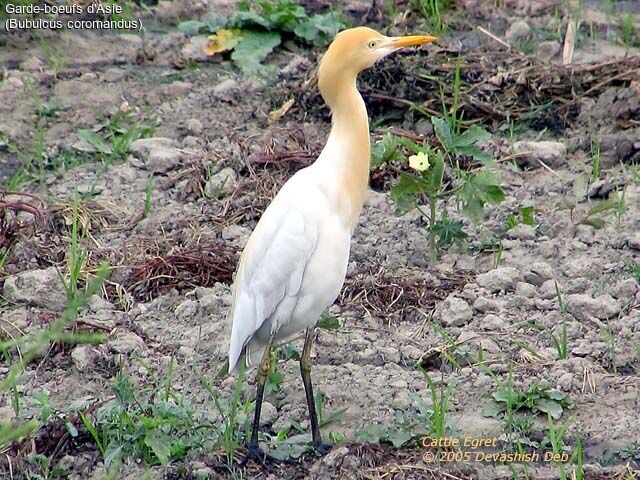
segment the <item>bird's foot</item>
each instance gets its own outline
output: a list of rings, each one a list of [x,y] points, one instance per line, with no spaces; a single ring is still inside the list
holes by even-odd
[[[317,454],[321,456],[326,455],[333,448],[332,444],[319,441],[320,442],[315,442],[314,441],[313,446]]]
[[[265,466],[265,463],[267,456],[263,450],[257,445],[247,445],[247,451],[243,459],[239,464],[241,468],[245,466],[249,461],[253,460],[259,463],[260,465]]]

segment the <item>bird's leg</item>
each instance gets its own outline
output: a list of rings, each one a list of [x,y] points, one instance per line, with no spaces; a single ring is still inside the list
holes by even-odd
[[[312,365],[311,356],[311,350],[314,328],[311,327],[306,330],[305,340],[302,355],[300,361],[300,367],[302,379],[304,385],[310,420],[313,445],[316,451],[321,454],[326,454],[331,448],[330,444],[322,442],[321,434],[318,421],[310,374]]]
[[[258,437],[261,409],[264,392],[264,388],[270,367],[270,354],[273,337],[270,337],[263,354],[257,373],[257,390],[255,404],[255,410],[251,438],[247,445],[248,451],[239,466],[244,466],[249,460],[254,459],[263,465],[266,457],[265,453],[259,448]]]

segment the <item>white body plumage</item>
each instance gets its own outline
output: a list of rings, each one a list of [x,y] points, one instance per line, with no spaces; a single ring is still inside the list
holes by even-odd
[[[236,276],[234,287],[234,305],[232,311],[232,329],[229,354],[229,370],[233,370],[244,349],[248,367],[258,363],[271,334],[277,340],[283,340],[315,324],[324,310],[335,301],[344,282],[349,254],[353,225],[341,214],[337,204],[341,199],[335,179],[339,174],[340,165],[331,159],[341,151],[339,138],[331,137],[317,161],[310,166],[299,171],[288,180],[265,211],[246,245]]]

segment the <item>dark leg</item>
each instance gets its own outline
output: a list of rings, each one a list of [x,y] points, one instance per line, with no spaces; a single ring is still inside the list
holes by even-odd
[[[265,453],[259,448],[258,437],[261,409],[264,392],[264,388],[270,365],[270,355],[273,336],[269,341],[266,347],[257,372],[257,388],[255,410],[254,418],[252,428],[252,435],[250,440],[247,445],[248,450],[244,458],[239,466],[244,466],[249,460],[253,459],[263,464],[266,457]]]
[[[331,445],[322,442],[317,416],[311,380],[310,374],[312,365],[311,358],[311,347],[314,329],[313,327],[307,328],[302,355],[300,361],[300,367],[302,379],[304,386],[309,413],[313,445],[316,451],[321,454],[325,454],[331,449]]]

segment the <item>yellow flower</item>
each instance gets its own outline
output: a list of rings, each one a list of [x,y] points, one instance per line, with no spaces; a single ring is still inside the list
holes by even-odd
[[[409,157],[409,163],[410,167],[417,171],[422,172],[426,171],[430,166],[429,160],[427,154],[423,152],[420,152],[417,154]]]

